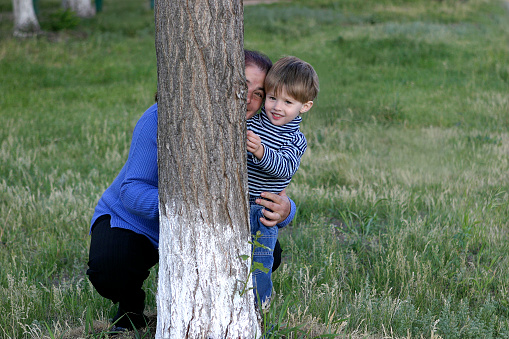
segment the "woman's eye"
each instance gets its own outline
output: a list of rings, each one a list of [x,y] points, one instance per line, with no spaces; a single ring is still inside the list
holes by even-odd
[[[254,93],[257,97],[262,98],[263,98],[263,94],[259,92],[256,92]]]

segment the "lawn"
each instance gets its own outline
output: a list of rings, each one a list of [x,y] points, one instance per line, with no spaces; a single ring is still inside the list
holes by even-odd
[[[295,220],[280,233],[284,263],[273,276],[276,295],[266,322],[274,324],[273,337],[309,338],[329,335],[348,338],[509,338],[509,6],[502,0],[298,0],[245,6],[245,47],[262,51],[275,60],[284,55],[295,55],[311,63],[319,74],[321,91],[312,110],[303,117],[302,129],[308,141],[308,149],[287,192],[299,207]],[[95,18],[79,21],[59,9],[60,0],[41,1],[39,19],[46,35],[22,40],[12,38],[12,1],[0,0],[0,193],[0,338],[78,337],[106,338],[104,327],[117,309],[97,294],[86,278],[89,221],[98,198],[116,175],[126,159],[134,123],[153,102],[157,79],[154,39],[154,16],[149,1],[107,0]],[[156,269],[146,283],[148,313],[155,315]],[[154,337],[153,329],[132,336]]]

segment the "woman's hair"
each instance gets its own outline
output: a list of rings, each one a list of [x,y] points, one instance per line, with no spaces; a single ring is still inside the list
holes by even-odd
[[[267,56],[262,53],[257,51],[247,50],[245,48],[244,52],[245,56],[245,67],[250,66],[255,66],[266,73],[269,71],[272,66],[272,62]]]
[[[269,71],[272,66],[272,62],[267,56],[260,52],[256,51],[248,50],[244,49],[245,59],[245,67],[250,66],[254,66],[265,72],[266,75],[268,71]],[[157,102],[158,96],[157,90],[154,95],[155,102]]]

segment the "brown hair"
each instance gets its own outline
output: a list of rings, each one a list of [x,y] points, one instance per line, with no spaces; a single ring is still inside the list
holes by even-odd
[[[314,100],[318,94],[319,90],[319,85],[317,73],[310,64],[294,56],[288,56],[280,59],[274,64],[268,73],[265,82],[265,86],[266,92],[273,91],[278,95],[283,88],[286,92],[286,93],[302,103]]]
[[[251,66],[255,66],[259,68],[261,70],[265,72],[266,75],[272,66],[272,62],[267,56],[262,53],[257,51],[247,50],[245,48],[244,52],[245,56],[245,67]]]

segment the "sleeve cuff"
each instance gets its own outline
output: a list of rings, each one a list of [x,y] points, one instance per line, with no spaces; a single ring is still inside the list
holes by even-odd
[[[291,205],[291,209],[290,213],[287,218],[283,221],[277,224],[278,229],[279,228],[283,228],[289,224],[294,218],[296,213],[296,206],[293,200],[289,198],[290,203]]]

